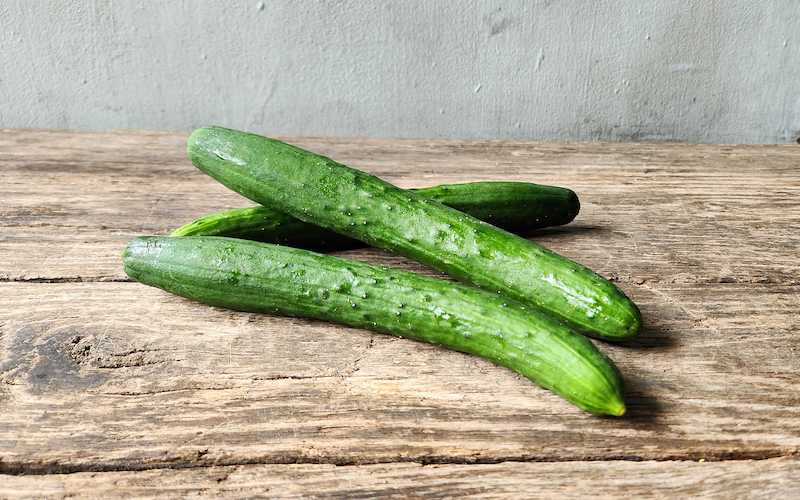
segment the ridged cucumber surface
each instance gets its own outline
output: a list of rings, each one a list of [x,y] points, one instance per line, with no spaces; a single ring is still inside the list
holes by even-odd
[[[427,188],[413,189],[417,194],[446,205],[507,230],[523,232],[545,227],[567,224],[575,218],[580,207],[577,195],[569,189],[521,182],[476,182],[459,184],[441,185]],[[225,236],[318,250],[341,250],[363,246],[363,243],[312,224],[305,223],[287,214],[266,206],[258,206],[224,211],[203,216],[173,231],[172,236]]]
[[[196,166],[231,189],[263,205],[278,209],[299,219],[413,259],[480,287],[541,308],[580,331],[608,340],[623,340],[637,335],[641,324],[640,311],[617,287],[585,267],[531,242],[413,192],[401,189],[367,173],[344,166],[330,159],[273,139],[223,128],[214,127],[195,130],[188,140],[188,155]]]
[[[489,292],[395,269],[385,268],[288,247],[224,237],[142,237],[131,241],[123,255],[125,272],[133,279],[206,304],[239,310],[320,319],[431,343],[479,356],[511,369],[560,395],[584,410],[598,414],[621,415],[625,413],[620,376],[613,364],[588,340],[546,314]]]

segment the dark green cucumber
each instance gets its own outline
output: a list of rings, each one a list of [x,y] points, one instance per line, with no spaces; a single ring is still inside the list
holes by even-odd
[[[221,128],[203,128],[195,131],[188,140],[188,155],[196,166],[228,187],[261,204],[271,206],[297,218],[413,259],[456,277],[522,302],[538,306],[583,332],[609,340],[622,340],[637,335],[642,321],[637,307],[614,285],[588,269],[540,246],[446,206],[390,184],[376,177],[282,142],[247,133]]]
[[[625,413],[620,376],[613,364],[588,340],[546,314],[489,292],[412,273],[334,257],[288,247],[222,237],[144,237],[133,240],[124,251],[124,271],[133,279],[206,304],[240,310],[321,319],[432,343],[479,356],[511,369],[560,395],[584,410],[598,414],[621,415]]]
[[[545,227],[567,224],[575,218],[580,207],[577,195],[569,189],[521,182],[477,182],[460,184],[444,185],[412,190],[420,195],[439,202],[510,231],[522,232]],[[225,236],[318,250],[341,250],[363,246],[363,243],[312,224],[306,223],[265,205],[224,211],[203,216],[173,231],[172,236]]]

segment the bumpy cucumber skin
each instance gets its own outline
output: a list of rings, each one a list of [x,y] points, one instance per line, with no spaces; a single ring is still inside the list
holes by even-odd
[[[241,208],[206,215],[174,230],[170,235],[175,237],[192,236],[222,236],[277,244],[319,251],[331,251],[352,249],[364,245],[359,241],[302,221],[268,207],[258,206],[257,207]]]
[[[263,205],[277,207],[295,217],[421,262],[455,277],[522,302],[538,306],[582,332],[610,341],[629,339],[637,334],[642,323],[638,308],[615,286],[587,268],[531,242],[412,192],[398,188],[376,177],[282,142],[257,135],[216,127],[195,130],[188,140],[188,155],[196,166],[229,188]]]
[[[142,237],[131,241],[123,255],[125,272],[133,279],[206,304],[239,310],[320,319],[431,343],[479,356],[511,369],[560,395],[580,408],[595,414],[621,415],[625,412],[620,375],[612,362],[589,341],[546,314],[488,292],[391,268],[385,268],[288,247],[224,237]]]
[[[476,182],[471,183],[444,185],[412,190],[425,197],[434,200],[507,230],[522,232],[545,227],[567,224],[575,218],[580,208],[578,197],[573,191],[565,188],[518,182]],[[225,236],[279,244],[322,251],[351,249],[363,246],[361,242],[304,222],[269,207],[260,206],[223,211],[203,216],[173,231],[171,236]]]
[[[410,190],[424,197],[443,204],[508,231],[521,232],[534,229],[567,224],[576,217],[580,209],[579,197],[571,190],[560,187],[521,182],[491,181],[456,184],[447,184],[426,188]]]

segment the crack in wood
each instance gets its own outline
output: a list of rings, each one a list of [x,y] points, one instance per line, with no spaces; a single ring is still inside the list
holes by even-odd
[[[275,376],[254,376],[249,378],[249,380],[258,381],[269,381],[292,380],[322,379],[330,378],[334,378],[334,375],[277,375]]]
[[[0,276],[0,283],[38,283],[47,284],[70,283],[92,283],[115,282],[126,282],[135,283],[132,279],[125,277],[102,276],[94,277],[71,276],[63,277],[6,277]]]
[[[739,452],[735,451],[647,457],[638,455],[580,456],[555,459],[546,456],[528,455],[512,455],[492,457],[459,457],[432,455],[408,456],[397,457],[391,460],[360,460],[349,457],[293,455],[285,455],[270,457],[254,457],[250,459],[223,459],[203,460],[212,453],[207,448],[203,448],[162,461],[121,463],[117,462],[99,463],[74,463],[68,464],[57,462],[29,462],[4,460],[0,456],[0,474],[13,475],[36,475],[67,474],[85,472],[134,472],[159,469],[174,470],[216,467],[234,467],[256,465],[315,465],[356,466],[386,464],[416,464],[422,466],[451,465],[487,465],[511,462],[526,463],[616,462],[714,462],[757,461],[781,458],[800,458],[800,450],[767,450],[747,452]]]
[[[191,391],[223,391],[243,388],[243,386],[213,387],[208,387],[196,386],[177,389],[170,389],[146,391],[121,391],[117,392],[109,391],[92,391],[93,394],[108,396],[142,396],[163,394],[184,392]]]
[[[199,386],[185,387],[174,389],[169,389],[149,391],[121,391],[117,392],[111,391],[90,391],[94,394],[100,395],[121,396],[137,396],[176,393],[191,391],[223,391],[249,388],[251,386],[245,385],[235,385],[231,386],[220,387],[206,386]],[[308,376],[294,375],[280,375],[276,376],[266,376],[268,377],[254,376],[247,379],[256,382],[268,382],[290,380],[316,380],[340,378],[340,375],[312,375]]]
[[[362,360],[367,354],[374,346],[375,340],[375,335],[371,334],[369,338],[366,346],[352,362],[350,366],[342,376],[346,378],[351,376],[360,370],[359,364]]]
[[[95,368],[102,369],[116,369],[148,366],[171,362],[178,362],[183,361],[182,359],[172,358],[170,359],[148,360],[144,359],[124,360],[117,362],[98,362],[95,366]]]

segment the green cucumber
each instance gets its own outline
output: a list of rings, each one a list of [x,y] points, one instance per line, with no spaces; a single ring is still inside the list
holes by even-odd
[[[637,335],[641,324],[640,311],[617,287],[585,267],[531,242],[413,192],[401,189],[376,177],[282,142],[252,134],[215,127],[199,129],[192,133],[188,142],[188,156],[196,166],[229,188],[263,205],[274,207],[299,219],[413,259],[463,280],[522,302],[540,307],[580,331],[608,340],[624,340]]]
[[[510,231],[525,232],[533,229],[566,224],[572,221],[578,213],[580,205],[577,195],[569,189],[521,182],[476,182],[460,184],[444,185],[412,190],[422,196],[439,202]],[[258,206],[228,210],[203,216],[173,231],[171,236],[226,236],[317,250],[342,250],[362,246],[361,242],[304,222],[270,207]]]
[[[123,254],[125,272],[133,279],[206,304],[239,310],[320,319],[431,343],[482,357],[513,370],[560,395],[582,409],[596,414],[621,415],[625,412],[620,375],[614,365],[588,340],[546,314],[489,292],[391,268],[381,268],[364,263],[282,246],[230,238],[208,236],[204,237],[144,237],[133,240]]]

